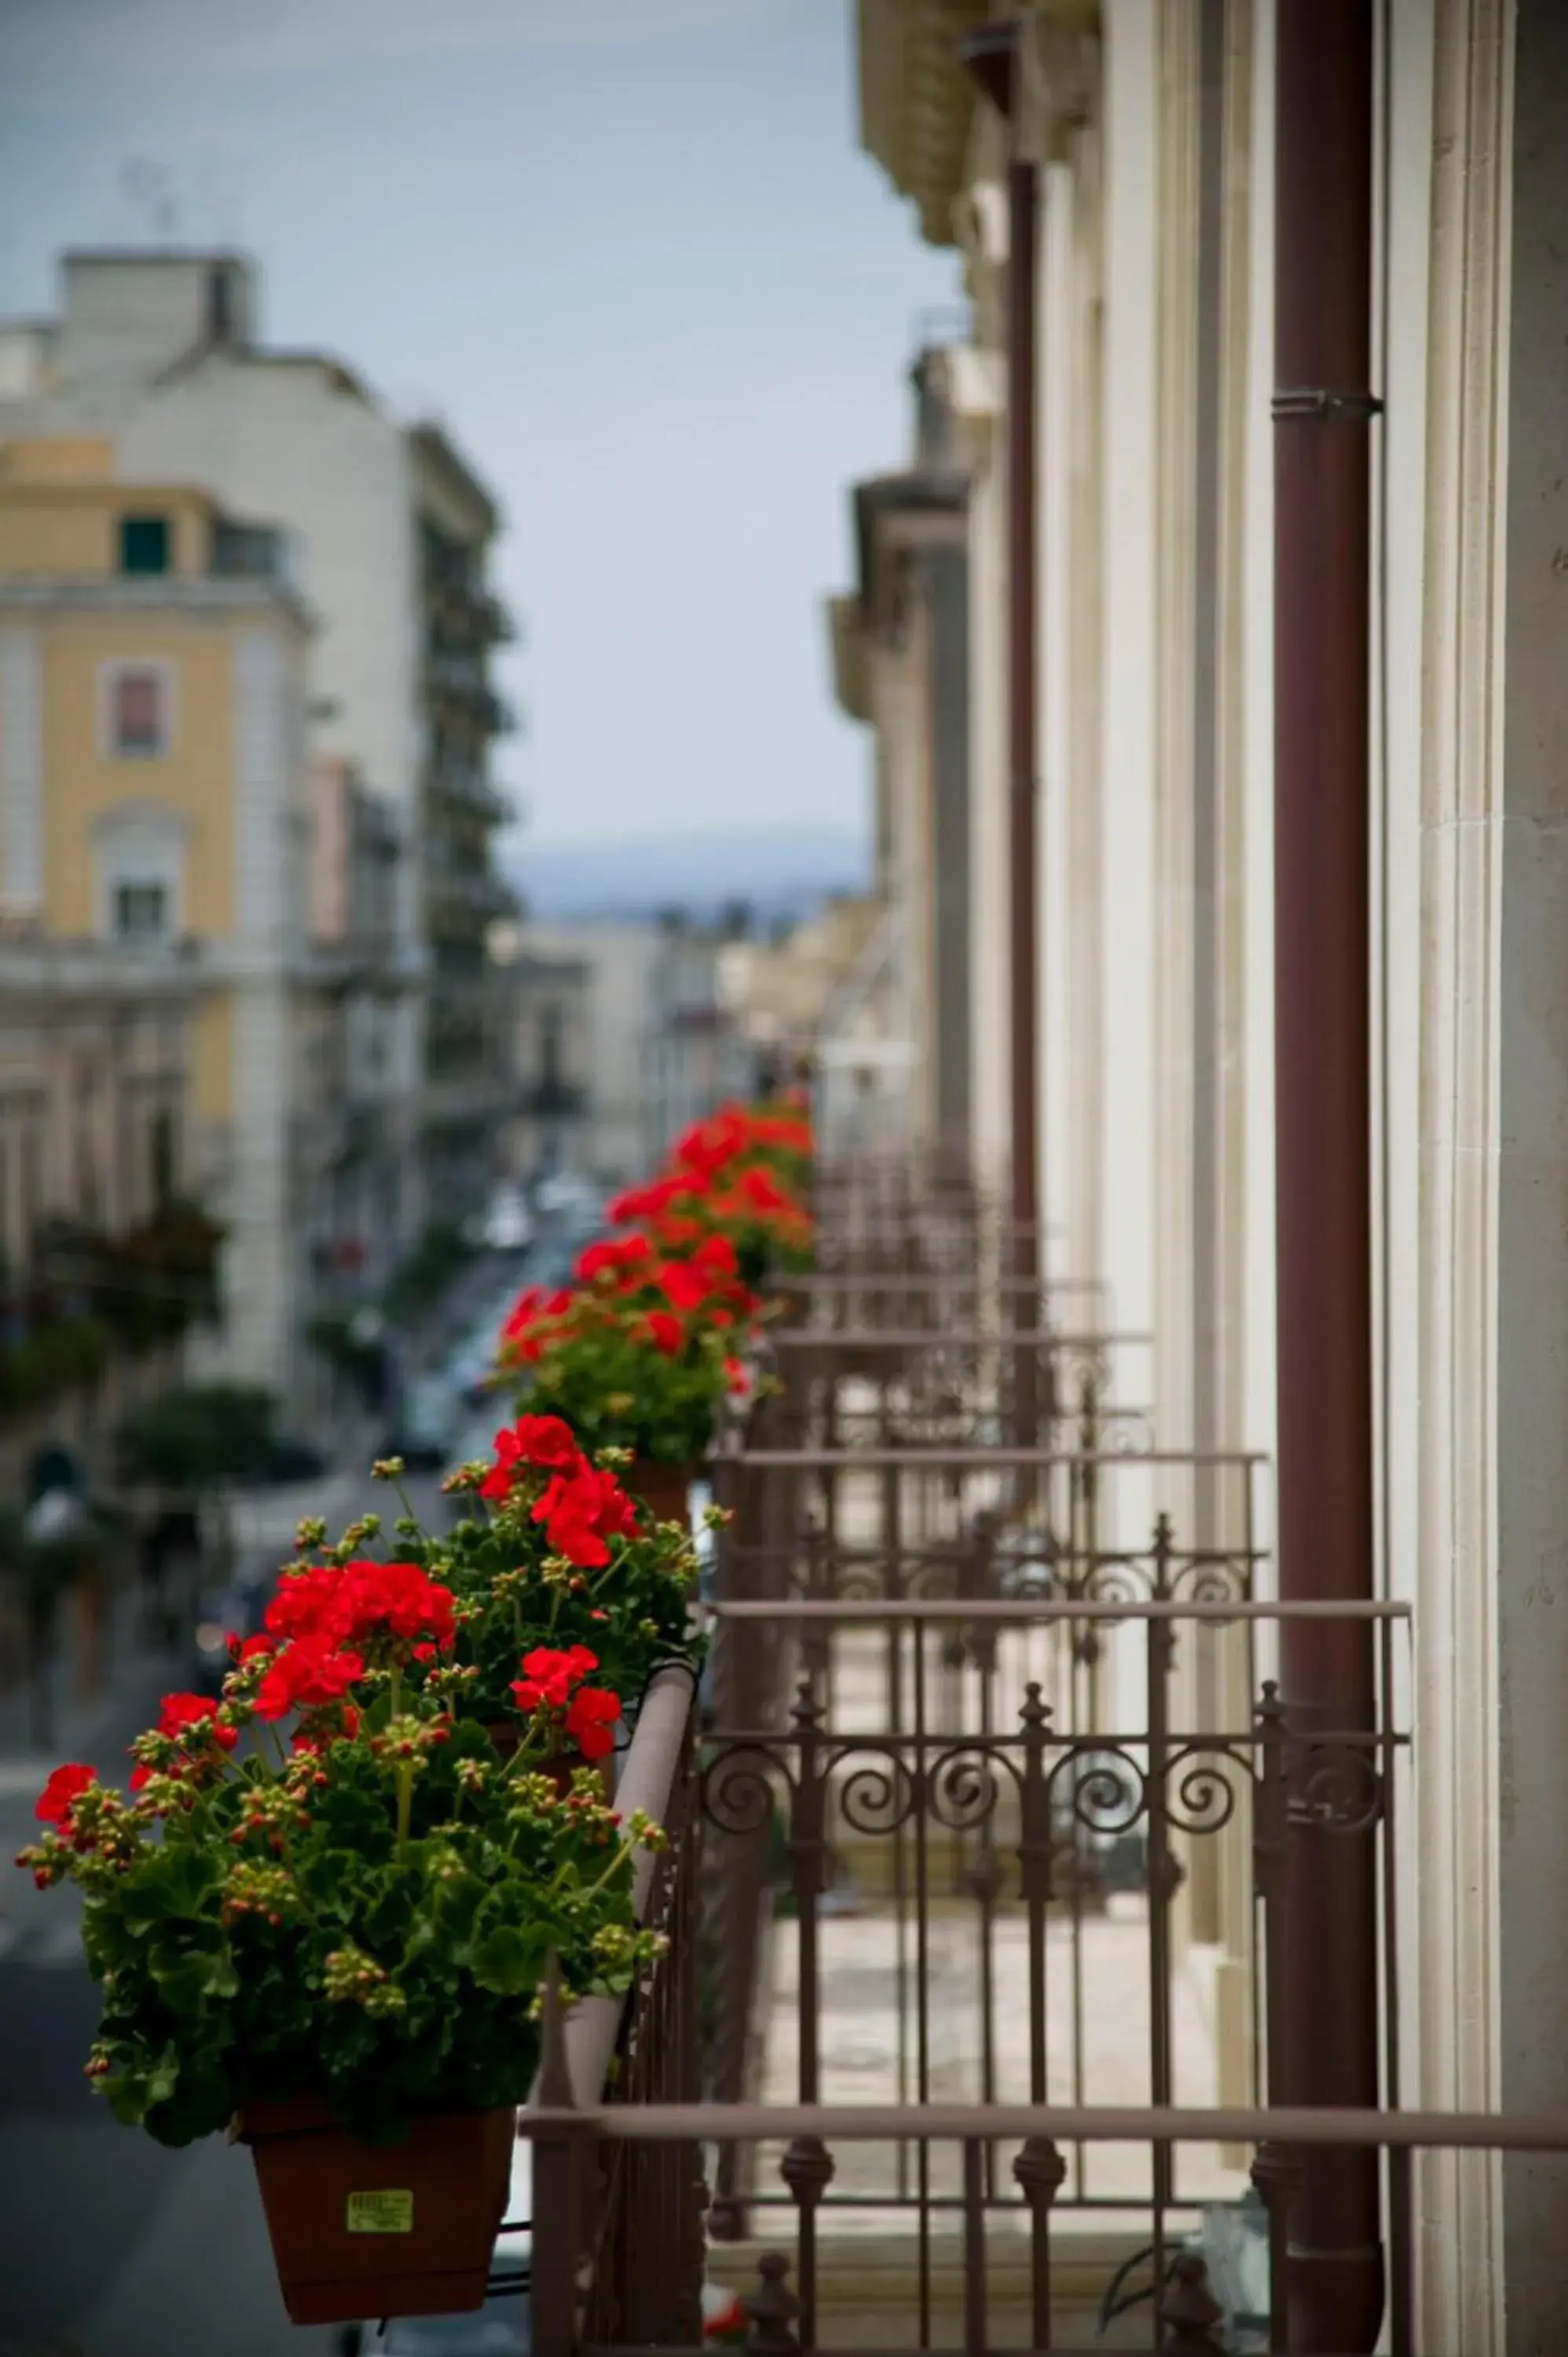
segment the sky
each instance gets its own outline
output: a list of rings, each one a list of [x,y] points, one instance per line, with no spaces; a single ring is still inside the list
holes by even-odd
[[[523,626],[500,682],[526,718],[495,764],[542,843],[791,825],[865,829],[869,756],[863,732],[832,706],[822,599],[851,580],[847,486],[905,460],[909,431],[908,368],[923,317],[959,301],[956,260],[920,244],[910,210],[858,147],[851,0],[0,0],[0,311],[35,314],[54,307],[53,256],[69,243],[242,243],[262,263],[265,339],[336,350],[404,413],[438,415],[497,490],[508,521],[496,578]]]

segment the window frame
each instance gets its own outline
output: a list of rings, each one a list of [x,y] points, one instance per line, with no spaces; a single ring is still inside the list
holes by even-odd
[[[175,570],[176,535],[174,516],[167,511],[122,511],[117,519],[117,574],[122,579],[160,579],[171,577]],[[127,562],[128,535],[134,529],[153,527],[160,527],[163,534],[163,563],[157,565],[133,565]]]
[[[181,815],[152,802],[129,801],[102,813],[92,824],[95,931],[99,938],[120,946],[153,948],[179,942],[187,929],[185,900],[188,823]],[[165,894],[166,924],[156,936],[121,932],[117,920],[118,894],[124,887],[158,886]]]
[[[171,941],[177,937],[171,921],[174,897],[169,879],[161,876],[112,876],[106,887],[109,908],[109,939],[121,945],[130,947],[146,946]],[[125,895],[157,895],[161,920],[157,927],[146,930],[130,928],[120,921],[121,906]]]
[[[98,710],[100,750],[106,760],[139,764],[166,760],[175,754],[178,732],[177,671],[174,662],[164,657],[117,657],[99,666]],[[124,680],[146,677],[156,680],[161,738],[156,748],[127,747],[120,742],[118,728],[118,693]]]

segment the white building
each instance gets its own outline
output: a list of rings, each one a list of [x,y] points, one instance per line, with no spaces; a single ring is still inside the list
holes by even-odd
[[[961,254],[975,336],[942,361],[970,482],[971,1146],[980,1175],[1000,1180],[1007,1147],[1006,368],[1010,160],[1035,167],[1040,845],[1039,1094],[1053,1266],[1109,1279],[1120,1325],[1155,1332],[1156,1428],[1165,1448],[1274,1450],[1276,1377],[1273,986],[1275,49],[1286,0],[861,0],[863,134],[932,240]],[[1568,13],[1553,0],[1391,0],[1379,15],[1372,455],[1373,1225],[1378,1583],[1412,1606],[1413,1766],[1402,1808],[1401,1904],[1413,1970],[1402,1995],[1402,2103],[1430,2108],[1568,2114],[1568,2053],[1560,2021],[1568,1880],[1561,1827],[1568,1641],[1558,1603],[1568,1497],[1568,904],[1562,749],[1568,731],[1568,490],[1562,449],[1568,406]],[[1417,2163],[1418,2347],[1473,2356],[1555,2349],[1563,2336],[1562,2180],[1553,2162],[1452,2154]],[[1011,123],[960,62],[960,43],[1003,17],[1023,23]],[[1322,156],[1326,224],[1341,158]]]

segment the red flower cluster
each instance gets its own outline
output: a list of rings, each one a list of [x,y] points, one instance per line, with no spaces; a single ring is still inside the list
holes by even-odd
[[[495,1436],[496,1462],[481,1485],[480,1494],[490,1501],[504,1501],[516,1482],[535,1469],[547,1469],[553,1472],[572,1469],[581,1458],[581,1451],[570,1428],[561,1417],[546,1415],[526,1415]]]
[[[274,1639],[311,1641],[328,1648],[360,1649],[379,1643],[403,1646],[416,1642],[443,1648],[452,1642],[456,1629],[453,1593],[415,1563],[356,1561],[337,1568],[323,1566],[285,1577],[264,1615],[266,1630]]]
[[[214,1750],[231,1753],[238,1741],[238,1729],[218,1720],[219,1704],[213,1697],[195,1693],[176,1693],[163,1696],[156,1732],[169,1738],[182,1738],[179,1749],[163,1768],[156,1770],[145,1764],[134,1768],[129,1780],[130,1791],[141,1791],[155,1773],[181,1775],[188,1772],[204,1755],[209,1764],[214,1760]]]
[[[638,1536],[635,1505],[611,1470],[596,1469],[582,1450],[564,1420],[552,1415],[525,1415],[495,1437],[496,1461],[480,1486],[480,1494],[492,1501],[505,1502],[518,1485],[537,1472],[547,1476],[532,1510],[532,1520],[543,1525],[551,1549],[582,1568],[599,1567],[610,1562],[609,1539]]]
[[[503,1326],[500,1338],[503,1353],[531,1363],[540,1357],[551,1325],[572,1308],[574,1296],[569,1289],[530,1286],[519,1297]]]
[[[334,1645],[328,1637],[300,1635],[280,1651],[257,1690],[254,1706],[257,1717],[274,1722],[296,1710],[317,1707],[342,1701],[366,1667],[361,1654]]]
[[[586,1647],[575,1645],[565,1651],[536,1647],[521,1660],[522,1677],[512,1684],[511,1692],[520,1711],[532,1716],[542,1712],[560,1719],[565,1737],[590,1763],[605,1758],[614,1747],[614,1729],[622,1716],[621,1699],[610,1690],[590,1686],[584,1682],[598,1666],[598,1658]]]
[[[75,1804],[83,1792],[98,1781],[97,1769],[83,1763],[67,1763],[56,1769],[50,1775],[35,1805],[35,1815],[39,1820],[69,1831]]]
[[[451,1645],[456,1632],[453,1593],[415,1563],[364,1561],[336,1566],[317,1566],[285,1575],[267,1608],[264,1633],[231,1650],[238,1664],[266,1657],[270,1664],[256,1692],[254,1708],[263,1719],[276,1720],[291,1712],[340,1703],[367,1668],[367,1656],[421,1661]]]
[[[609,1216],[616,1223],[645,1222],[650,1239],[667,1252],[697,1259],[708,1243],[726,1240],[722,1232],[762,1229],[781,1245],[792,1248],[810,1244],[811,1222],[808,1211],[772,1166],[774,1160],[804,1161],[811,1150],[811,1124],[796,1113],[757,1114],[733,1104],[694,1125],[677,1141],[665,1172],[646,1185],[625,1191],[608,1205]],[[630,1253],[638,1240],[627,1239],[621,1245],[594,1249]]]
[[[585,1457],[575,1469],[554,1475],[533,1507],[532,1520],[543,1524],[551,1549],[582,1568],[600,1567],[610,1561],[608,1539],[618,1536],[632,1539],[638,1536],[637,1509],[612,1471],[594,1468]]]
[[[574,1291],[531,1288],[520,1297],[501,1332],[501,1359],[533,1369],[569,1415],[602,1431],[600,1411],[580,1395],[596,1384],[606,1401],[625,1394],[625,1425],[642,1434],[669,1415],[678,1427],[690,1426],[700,1454],[703,1399],[717,1405],[715,1337],[736,1358],[763,1306],[744,1278],[810,1247],[811,1219],[789,1184],[811,1149],[811,1124],[795,1110],[756,1112],[733,1103],[689,1129],[676,1143],[665,1170],[649,1183],[622,1192],[607,1207],[611,1222],[630,1231],[586,1245],[575,1263]],[[499,1457],[484,1494],[502,1499],[514,1483],[513,1458]],[[733,1363],[725,1364],[732,1392],[746,1388]]]

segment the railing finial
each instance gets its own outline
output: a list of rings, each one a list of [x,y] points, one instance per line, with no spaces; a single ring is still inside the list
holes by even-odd
[[[780,2253],[765,2253],[758,2257],[759,2289],[743,2302],[749,2326],[745,2349],[754,2357],[799,2357],[800,2344],[792,2325],[801,2310],[800,2302],[787,2287],[788,2259]]]
[[[1174,2260],[1167,2286],[1158,2306],[1159,2320],[1167,2327],[1156,2357],[1223,2357],[1222,2346],[1213,2330],[1223,2319],[1224,2310],[1209,2290],[1206,2262],[1196,2253],[1184,2253]]]

